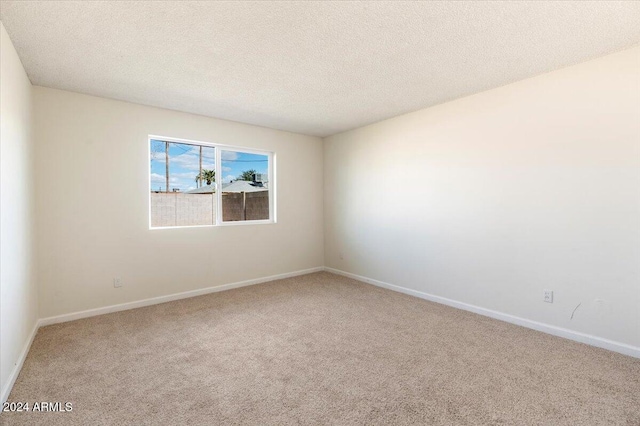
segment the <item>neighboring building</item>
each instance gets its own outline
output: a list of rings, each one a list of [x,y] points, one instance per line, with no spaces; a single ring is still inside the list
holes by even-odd
[[[182,192],[188,194],[208,194],[215,193],[215,183],[211,184],[213,185],[206,185],[199,188],[187,191]]]
[[[238,180],[228,183],[222,183],[222,193],[239,193],[246,192],[244,193],[253,192],[268,191],[268,187],[267,183]],[[185,194],[204,194],[215,193],[215,187],[216,183],[204,186],[203,187],[188,191],[184,191]]]
[[[237,180],[232,182],[222,184],[222,192],[225,193],[256,192],[264,191],[268,191],[268,187],[267,183],[246,181],[241,180]]]

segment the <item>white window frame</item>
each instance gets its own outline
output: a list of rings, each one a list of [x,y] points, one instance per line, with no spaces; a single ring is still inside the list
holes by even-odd
[[[276,154],[274,151],[208,142],[155,135],[148,135],[147,142],[147,151],[148,171],[147,175],[148,183],[148,197],[149,230],[214,227],[221,226],[229,226],[271,224],[277,224],[276,207]],[[179,143],[199,146],[214,147],[216,152],[215,164],[216,176],[222,178],[222,151],[228,151],[251,154],[264,155],[268,156],[269,204],[269,219],[261,220],[223,221],[222,214],[222,182],[216,181],[216,223],[211,225],[174,226],[156,227],[151,226],[151,163],[149,160],[151,156],[151,140],[162,141],[172,143]]]

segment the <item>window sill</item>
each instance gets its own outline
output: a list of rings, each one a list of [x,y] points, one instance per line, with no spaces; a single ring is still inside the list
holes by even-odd
[[[207,225],[200,225],[178,226],[152,227],[150,225],[149,230],[181,229],[198,228],[208,228],[223,227],[232,226],[255,225],[261,225],[276,224],[277,222],[273,220],[253,220],[249,221],[235,221],[223,222],[219,224]]]

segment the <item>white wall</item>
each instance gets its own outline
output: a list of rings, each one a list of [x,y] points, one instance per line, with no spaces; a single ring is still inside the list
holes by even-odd
[[[325,189],[325,265],[384,282],[634,346],[640,347],[640,48],[636,48],[458,100],[391,119],[324,139]],[[555,291],[554,304],[542,303],[543,288]],[[572,321],[571,313],[580,302]]]
[[[36,192],[39,278],[42,318],[300,270],[323,266],[322,139],[232,122],[34,86],[36,153],[36,168],[39,178]],[[148,134],[273,150],[277,156],[277,224],[149,230]],[[114,277],[122,277],[123,287],[115,289],[112,283]]]
[[[27,347],[38,318],[38,307],[33,250],[33,187],[38,178],[34,173],[32,154],[32,87],[6,31],[0,22],[0,219],[0,378],[1,400],[5,400],[18,371],[21,355]]]

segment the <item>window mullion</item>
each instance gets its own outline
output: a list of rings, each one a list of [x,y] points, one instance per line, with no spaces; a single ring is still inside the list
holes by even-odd
[[[215,149],[215,169],[216,179],[215,186],[216,208],[216,221],[215,225],[217,226],[222,223],[222,169],[221,165],[222,161],[221,157],[222,157],[221,150],[216,144]]]

